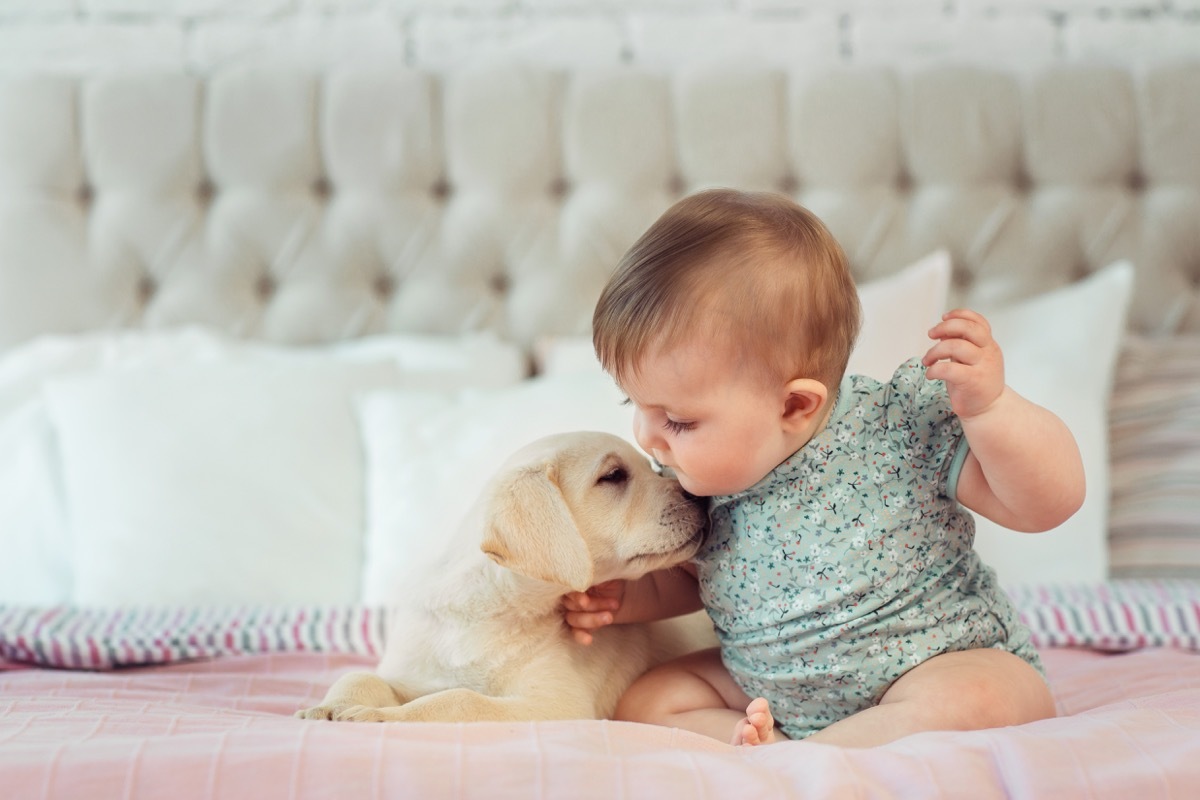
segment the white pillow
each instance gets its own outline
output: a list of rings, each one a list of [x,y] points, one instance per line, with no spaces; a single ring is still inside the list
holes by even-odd
[[[60,495],[61,489],[51,425],[44,404],[36,400],[31,400],[0,418],[0,555],[0,604],[53,606],[68,603],[71,591],[70,543]]]
[[[405,385],[410,388],[434,390],[487,389],[511,386],[529,375],[528,359],[520,346],[501,340],[492,332],[481,332],[459,336],[411,334],[395,335],[381,335],[343,342],[326,347],[304,348],[290,351],[304,358],[331,357],[341,360],[392,360],[403,372]],[[256,352],[275,355],[283,350],[277,346],[258,345]]]
[[[899,364],[915,356],[923,355],[932,345],[928,332],[946,310],[952,269],[948,251],[937,251],[892,275],[863,284],[858,288],[862,307],[862,325],[858,339],[847,366],[847,373],[865,375],[889,382]]]
[[[393,364],[297,363],[207,364],[108,372],[50,382],[46,391],[61,450],[66,503],[73,545],[74,602],[79,605],[353,603],[359,599],[362,561],[362,462],[352,402],[356,393],[400,384],[400,373]]]
[[[210,360],[222,357],[229,352],[230,342],[197,328],[155,333],[111,332],[39,338],[6,353],[0,360],[0,513],[4,522],[0,527],[0,594],[0,604],[56,606],[71,601],[71,544],[61,494],[61,474],[54,434],[41,392],[46,382],[56,377],[99,368]]]
[[[401,597],[409,571],[430,569],[448,536],[456,529],[492,475],[512,452],[541,436],[572,430],[605,431],[631,441],[632,408],[622,404],[624,397],[606,374],[597,369],[587,374],[535,378],[518,387],[488,392],[469,391],[456,394],[412,392],[374,392],[359,399],[359,415],[367,469],[367,522],[364,602],[371,604],[391,604]]]
[[[1077,440],[1084,463],[1087,486],[1086,499],[1080,511],[1058,528],[1041,534],[1017,533],[977,516],[976,548],[985,562],[995,568],[1003,585],[1055,582],[1096,582],[1108,579],[1107,532],[1109,497],[1109,471],[1107,409],[1133,281],[1133,266],[1126,261],[1105,268],[1082,282],[987,314],[994,336],[1004,352],[1007,384],[1027,398],[1053,411],[1068,425]]]
[[[0,590],[0,604],[56,605],[72,600],[70,534],[65,520],[58,453],[42,393],[47,382],[59,377],[102,371],[142,369],[201,363],[326,363],[393,362],[403,371],[403,385],[419,388],[497,387],[516,383],[529,371],[521,349],[490,334],[450,337],[410,335],[382,335],[330,346],[290,347],[235,339],[202,327],[171,330],[102,332],[39,338],[0,356],[0,511],[6,523],[0,527]],[[357,430],[351,434],[357,448]]]
[[[947,251],[937,251],[889,276],[862,284],[858,288],[862,311],[862,328],[847,368],[849,373],[866,375],[885,381],[890,380],[897,365],[914,356],[923,355],[933,343],[926,334],[946,309],[951,273],[951,261]],[[599,370],[590,337],[563,337],[541,340],[534,347],[539,374],[550,375],[580,374]]]

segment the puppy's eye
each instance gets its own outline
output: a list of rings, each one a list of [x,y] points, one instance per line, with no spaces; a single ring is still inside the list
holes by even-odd
[[[599,477],[596,484],[624,484],[628,479],[628,472],[622,467],[616,467]]]

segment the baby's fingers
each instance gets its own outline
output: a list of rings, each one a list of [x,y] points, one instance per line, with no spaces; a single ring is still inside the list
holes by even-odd
[[[943,315],[942,321],[929,330],[928,334],[930,338],[939,340],[958,339],[963,339],[979,347],[985,347],[992,341],[992,335],[990,326],[984,317],[976,312],[966,309],[955,309]]]
[[[927,368],[941,361],[951,361],[959,364],[972,365],[978,364],[982,359],[983,352],[980,347],[964,339],[944,339],[934,344],[923,357],[922,362]]]
[[[618,598],[606,596],[599,596],[586,592],[570,592],[563,595],[561,601],[565,610],[569,612],[582,612],[615,611],[621,606]]]
[[[612,624],[613,620],[613,614],[607,611],[599,612],[574,612],[568,611],[564,616],[569,627],[578,630],[594,630]]]
[[[971,367],[952,361],[946,360],[927,364],[926,378],[930,380],[941,380],[952,386],[967,383],[972,379]]]

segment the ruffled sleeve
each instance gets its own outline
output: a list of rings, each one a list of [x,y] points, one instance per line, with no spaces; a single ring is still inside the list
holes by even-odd
[[[888,386],[886,406],[886,423],[889,433],[910,464],[926,474],[937,487],[940,494],[950,498],[956,498],[957,483],[969,449],[959,418],[953,412],[944,381],[926,379],[924,364],[917,357],[903,363],[895,372]]]

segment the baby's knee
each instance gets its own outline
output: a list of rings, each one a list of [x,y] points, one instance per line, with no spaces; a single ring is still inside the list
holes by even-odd
[[[639,677],[624,693],[619,700],[613,718],[621,721],[640,722],[662,725],[675,714],[700,708],[721,706],[721,697],[704,678],[681,664],[670,663],[659,667]]]
[[[942,655],[915,668],[899,680],[885,696],[884,700],[904,700],[921,729],[973,730],[1023,724],[1055,715],[1054,701],[1043,678],[1031,665],[1013,654],[997,650],[977,650]]]
[[[644,685],[646,676],[642,676],[630,686],[619,699],[613,716],[614,720],[633,722],[653,723],[660,714],[656,706],[656,701],[660,699],[653,690],[648,688]]]
[[[935,728],[942,727],[954,730],[969,730],[1008,726],[1017,722],[1017,701],[993,681],[981,676],[979,680],[962,682],[935,703],[928,706],[929,714],[938,717],[940,724],[930,725]]]
[[[1045,682],[1033,668],[1026,665],[1026,670],[981,671],[974,679],[960,680],[929,709],[941,715],[946,726],[954,729],[967,730],[1013,726],[1055,716],[1054,701]]]
[[[642,675],[632,684],[620,698],[614,713],[614,719],[621,721],[661,724],[664,719],[676,710],[681,703],[687,676],[680,673],[668,674],[661,671],[656,671]]]

